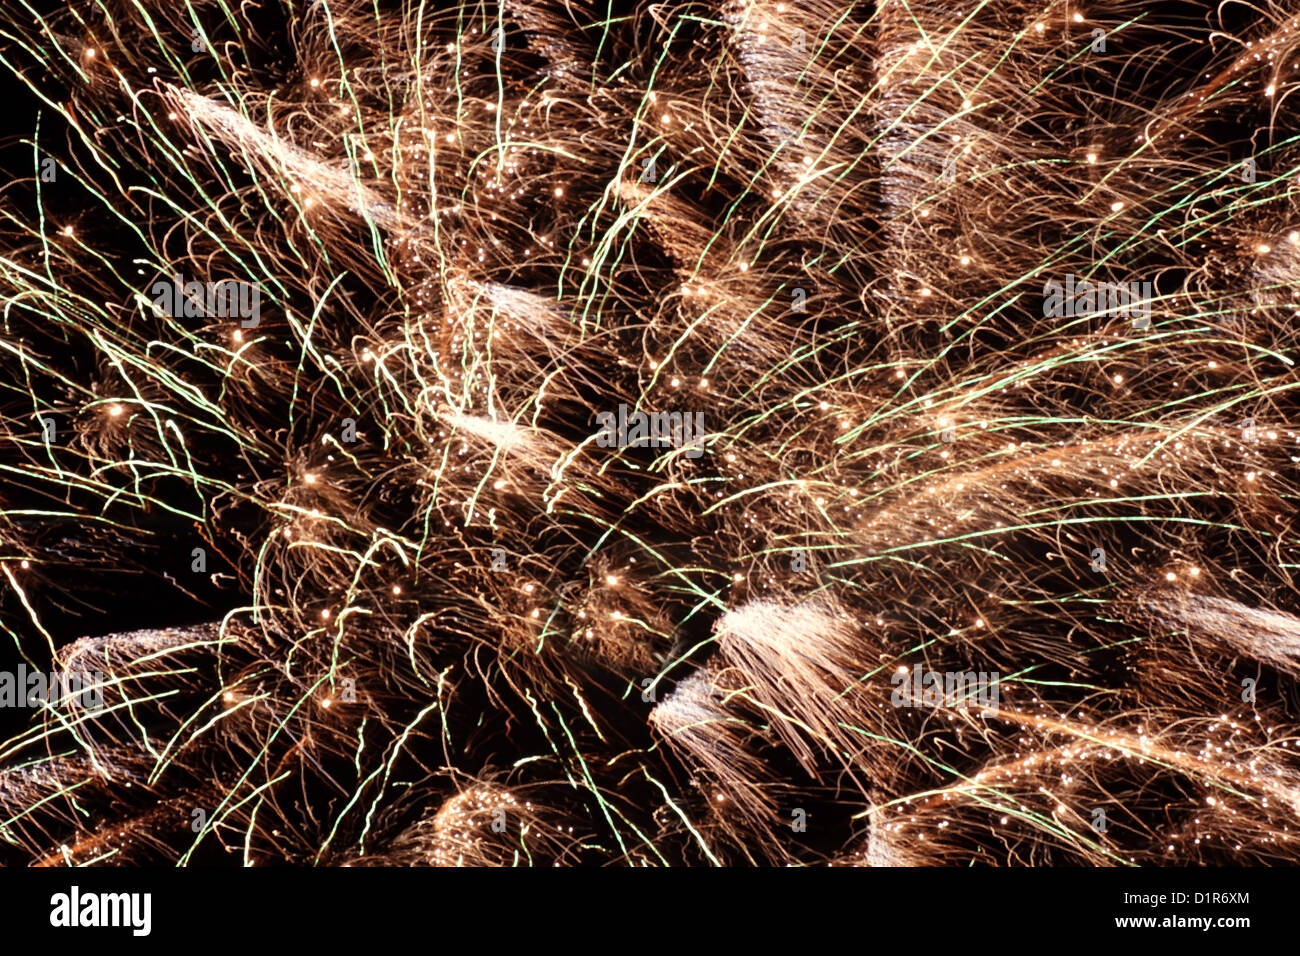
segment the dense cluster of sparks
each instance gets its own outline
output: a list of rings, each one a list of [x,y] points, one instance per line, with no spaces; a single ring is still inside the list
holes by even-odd
[[[1300,861],[1300,598],[1295,591],[1300,292],[1300,8],[1046,0],[686,0],[612,8],[585,0],[507,0],[434,7],[412,0],[90,0],[48,14],[15,0],[0,19],[0,60],[43,104],[26,174],[0,192],[0,629],[31,667],[104,675],[102,711],[48,703],[0,748],[0,846],[16,861],[68,865],[226,860],[247,865],[970,865],[1269,863]],[[180,590],[208,612],[109,636],[82,582],[110,572],[143,596]],[[703,414],[707,452],[598,444],[596,416],[620,408]],[[1116,314],[1044,316],[1043,283],[1068,275],[1153,285],[1147,326]],[[890,676],[915,667],[1001,675],[999,707],[893,705]],[[258,286],[259,319],[168,314],[148,290],[173,276]],[[92,637],[64,643],[42,621],[51,606],[76,610]]]

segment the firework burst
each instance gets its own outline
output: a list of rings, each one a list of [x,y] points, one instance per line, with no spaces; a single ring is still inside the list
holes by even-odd
[[[20,722],[0,751],[0,832],[14,861],[57,864],[225,861],[245,865],[859,865],[1296,863],[1291,828],[1300,809],[1300,600],[1295,589],[1296,319],[1300,314],[1300,152],[1291,94],[1300,87],[1300,16],[1278,3],[1240,19],[1214,5],[775,1],[639,4],[616,16],[579,0],[426,6],[349,0],[98,0],[45,13],[21,0],[0,22],[0,61],[42,105],[0,209],[0,621],[17,662],[94,687],[97,701],[14,698]],[[117,591],[160,601],[149,629],[124,630],[106,609]]]

